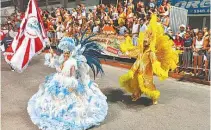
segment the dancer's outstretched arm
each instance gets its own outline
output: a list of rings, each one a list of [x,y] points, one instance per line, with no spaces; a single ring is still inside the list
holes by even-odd
[[[125,54],[130,57],[133,58],[137,58],[140,53],[140,49],[139,48],[135,48],[135,49],[127,51],[126,52]]]

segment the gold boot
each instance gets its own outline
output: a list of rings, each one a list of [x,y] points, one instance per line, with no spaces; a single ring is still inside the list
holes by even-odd
[[[154,99],[151,101],[153,101],[153,105],[157,105],[158,103],[158,101]]]

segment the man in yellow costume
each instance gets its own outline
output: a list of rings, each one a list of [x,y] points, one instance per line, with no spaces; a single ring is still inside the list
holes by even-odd
[[[152,14],[151,19],[148,28],[144,33],[140,33],[139,35],[138,42],[138,46],[134,46],[130,37],[127,37],[124,43],[120,44],[120,48],[122,52],[131,57],[136,58],[135,62],[129,71],[129,72],[120,77],[119,81],[121,86],[122,87],[127,91],[131,93],[132,93],[132,100],[135,101],[140,98],[141,94],[144,94],[151,98],[153,102],[153,104],[157,104],[157,100],[159,99],[160,95],[160,93],[156,88],[153,82],[153,74],[155,74],[162,80],[163,80],[168,77],[168,74],[169,70],[173,70],[177,67],[178,57],[178,52],[173,49],[173,41],[170,40],[168,36],[164,34],[164,30],[161,24],[157,23],[157,16]]]

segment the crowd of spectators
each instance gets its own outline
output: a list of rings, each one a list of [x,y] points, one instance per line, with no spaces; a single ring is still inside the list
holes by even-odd
[[[82,4],[79,5],[75,8],[68,9],[62,8],[53,8],[50,10],[41,10],[42,13],[44,25],[51,43],[54,44],[58,42],[64,35],[72,36],[74,34],[80,35],[80,32],[87,29],[89,33],[97,33],[116,34],[121,35],[130,34],[136,37],[138,33],[147,30],[147,25],[150,19],[150,15],[154,13],[158,15],[160,21],[167,32],[169,25],[169,13],[170,5],[168,0],[163,0],[162,6],[157,7],[155,0],[150,0],[147,5],[142,2],[141,1],[134,5],[132,0],[128,0],[130,1],[124,2],[120,1],[117,5],[108,4],[106,5],[102,4],[94,6],[94,7],[89,9]],[[18,12],[13,14],[7,18],[7,23],[1,26],[8,30],[17,31],[20,26],[21,20],[24,16],[24,13]]]
[[[179,72],[187,74],[191,74],[192,76],[196,76],[203,79],[210,80],[209,74],[210,72],[210,50],[211,52],[210,45],[210,36],[211,30],[207,30],[209,29],[207,27],[203,28],[203,30],[196,29],[192,29],[189,27],[181,26],[181,32],[176,34],[174,39],[175,47],[177,50],[181,50],[181,54],[179,56],[179,63],[178,65],[180,66],[177,71],[179,74]]]
[[[56,45],[59,41],[64,35],[68,36],[72,36],[76,34],[80,35],[81,31],[85,30],[89,33],[101,34],[103,33],[109,35],[109,34],[118,35],[123,35],[128,34],[132,36],[135,45],[137,44],[136,41],[139,32],[144,32],[147,28],[150,18],[151,14],[157,14],[158,18],[158,22],[162,24],[166,34],[174,41],[175,45],[175,49],[182,51],[179,57],[179,62],[178,66],[177,73],[184,73],[204,78],[204,79],[208,80],[209,78],[210,44],[210,31],[206,27],[202,30],[197,29],[193,29],[189,26],[182,25],[178,27],[180,30],[178,33],[174,34],[169,26],[170,22],[169,14],[170,6],[169,0],[163,0],[162,4],[158,7],[155,0],[149,0],[148,5],[140,1],[136,4],[133,3],[133,0],[128,0],[127,3],[120,1],[117,5],[107,4],[108,5],[103,4],[97,5],[89,9],[82,4],[73,9],[58,8],[49,10],[42,10],[41,12],[45,29],[46,29],[47,35],[52,45]],[[5,29],[9,30],[10,35],[9,36],[13,37],[17,31],[20,26],[21,20],[24,17],[24,13],[18,12],[13,14],[7,19],[7,23],[2,26],[3,31]]]

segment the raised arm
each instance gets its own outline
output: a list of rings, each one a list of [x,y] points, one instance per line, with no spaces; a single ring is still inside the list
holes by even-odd
[[[123,53],[129,56],[129,57],[136,58],[137,58],[137,57],[140,53],[140,48],[136,47],[138,46],[133,46],[132,39],[128,36],[126,39],[126,41],[124,43],[120,44],[120,49],[122,52]]]
[[[140,49],[136,48],[135,49],[127,51],[126,52],[125,54],[130,57],[133,58],[137,58],[140,53]]]

